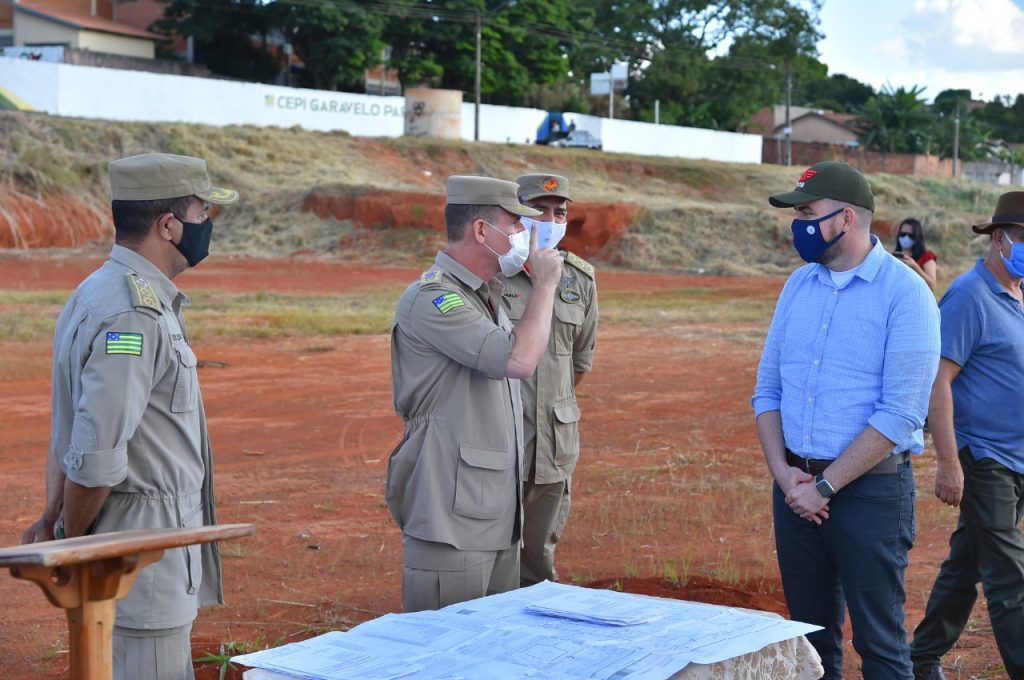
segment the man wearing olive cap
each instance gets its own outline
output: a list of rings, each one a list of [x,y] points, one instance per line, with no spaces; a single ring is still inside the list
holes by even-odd
[[[937,460],[934,494],[945,503],[961,509],[958,524],[950,539],[950,552],[941,567],[911,647],[915,678],[938,680],[944,678],[940,658],[954,646],[970,617],[978,595],[977,584],[982,583],[995,639],[1008,676],[1015,679],[1024,678],[1024,539],[1020,527],[1024,511],[1024,345],[1024,191],[1003,193],[989,222],[972,227],[975,232],[990,237],[987,255],[952,283],[940,301],[942,348],[938,373],[932,389],[929,416]]]
[[[196,370],[197,363],[181,312],[191,303],[171,280],[206,257],[213,225],[208,214],[210,203],[231,204],[239,194],[212,186],[203,159],[165,154],[144,154],[109,163],[115,242],[108,261],[81,283],[67,303],[56,325],[53,355],[52,429],[47,466],[47,500],[43,516],[22,535],[25,543],[124,530],[195,527],[215,523],[211,452]],[[123,680],[193,678],[189,634],[199,606],[222,603],[220,560],[215,543],[167,550],[163,559],[141,571],[127,596],[117,601],[113,643],[114,677]]]
[[[403,437],[388,459],[387,504],[403,535],[403,607],[406,612],[433,609],[518,587],[522,512],[523,420],[518,381],[533,374],[549,340],[553,300],[563,261],[555,250],[536,248],[536,236],[524,230],[519,218],[540,213],[519,203],[514,182],[482,177],[454,176],[448,178],[445,217],[448,245],[426,272],[404,292],[398,303],[391,330],[393,401],[405,424]],[[529,263],[536,289],[520,321],[514,327],[502,306],[502,284],[496,274],[512,275]]]
[[[905,572],[914,535],[914,485],[910,457],[923,451],[922,429],[939,354],[939,320],[934,298],[924,281],[887,252],[870,230],[875,201],[868,183],[860,173],[844,163],[828,161],[805,169],[793,191],[769,197],[771,205],[796,209],[792,227],[795,249],[808,264],[792,274],[781,293],[765,342],[752,401],[763,451],[773,479],[773,513],[777,554],[785,594],[792,618],[825,628],[806,636],[820,655],[827,679],[842,678],[843,621],[848,607],[853,629],[853,646],[861,656],[863,678],[910,678],[911,664],[904,622]]]
[[[594,266],[573,253],[563,251],[564,263],[554,304],[551,339],[534,376],[521,381],[524,416],[525,457],[523,542],[521,561],[521,584],[525,587],[545,580],[558,581],[554,563],[555,549],[567,523],[570,509],[571,477],[580,455],[579,425],[580,415],[575,388],[592,367],[598,320],[598,310]],[[555,247],[566,233],[568,204],[571,200],[569,180],[565,177],[548,173],[531,173],[517,177],[518,195],[523,204],[541,211],[537,218],[523,218],[537,228],[540,247]],[[533,289],[533,279],[524,271],[506,278],[504,296],[512,322],[516,322],[522,317]]]

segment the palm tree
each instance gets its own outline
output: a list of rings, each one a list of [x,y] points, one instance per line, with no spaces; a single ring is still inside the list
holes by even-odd
[[[915,86],[908,89],[886,85],[881,91],[866,102],[862,111],[855,124],[863,130],[862,143],[870,149],[883,152],[924,153],[930,152],[934,137],[933,127],[934,120],[922,96],[925,87]]]

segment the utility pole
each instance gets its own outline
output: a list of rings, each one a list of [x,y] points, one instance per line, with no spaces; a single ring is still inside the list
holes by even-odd
[[[608,116],[610,120],[614,118],[614,107],[613,103],[614,99],[614,84],[612,78],[612,73],[610,67],[608,73],[609,97],[609,112]]]
[[[481,10],[478,8],[475,15],[476,20],[475,31],[476,44],[475,45],[475,96],[474,119],[474,141],[479,141],[480,113],[481,87],[481,61],[482,21]]]
[[[953,160],[952,175],[954,179],[958,177],[959,142],[960,122],[960,100],[958,97],[956,104],[956,108],[954,118]]]
[[[792,62],[791,58],[787,58],[786,63],[786,90],[785,113],[784,142],[784,164],[788,166],[792,165],[792,141],[791,110],[792,88]]]
[[[655,121],[654,121],[656,125],[660,124],[660,99],[655,100]]]

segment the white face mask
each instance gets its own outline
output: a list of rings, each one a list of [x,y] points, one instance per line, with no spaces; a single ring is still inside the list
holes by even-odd
[[[566,224],[553,222],[543,222],[527,217],[522,217],[521,221],[527,230],[535,229],[537,232],[537,249],[554,248],[566,234]]]
[[[514,276],[522,270],[529,256],[530,248],[530,233],[528,229],[509,235],[490,223],[485,221],[487,225],[507,237],[510,243],[510,249],[504,254],[498,253],[484,243],[484,246],[498,257],[498,262],[502,273],[507,277]]]
[[[907,235],[901,235],[897,238],[902,249],[906,250],[912,248],[915,241],[913,236]]]

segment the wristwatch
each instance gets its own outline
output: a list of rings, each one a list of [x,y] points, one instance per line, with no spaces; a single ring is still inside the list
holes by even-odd
[[[822,474],[815,475],[815,487],[821,496],[827,499],[832,497],[836,492],[834,488],[831,484]]]

